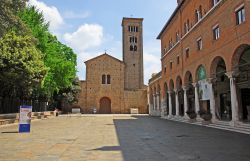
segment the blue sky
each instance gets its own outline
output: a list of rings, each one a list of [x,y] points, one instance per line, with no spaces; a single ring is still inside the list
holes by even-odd
[[[177,5],[175,0],[95,0],[30,0],[30,4],[35,6],[44,13],[45,19],[50,22],[50,31],[57,36],[59,40],[72,48],[78,57],[77,64],[78,62],[78,75],[80,79],[85,79],[85,66],[84,61],[104,53],[107,49],[107,53],[119,59],[122,59],[122,33],[121,22],[123,17],[133,17],[144,18],[143,26],[144,32],[143,34],[144,38],[144,81],[146,85],[152,73],[160,71],[160,41],[155,39]]]

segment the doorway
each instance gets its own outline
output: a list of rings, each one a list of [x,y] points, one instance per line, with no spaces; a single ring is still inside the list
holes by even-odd
[[[111,114],[111,100],[109,98],[105,97],[103,97],[102,99],[101,97],[100,104],[100,113],[103,114]]]

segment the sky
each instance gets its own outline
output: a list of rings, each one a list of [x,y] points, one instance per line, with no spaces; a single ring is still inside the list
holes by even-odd
[[[49,30],[55,35],[56,35],[61,42],[72,48],[77,55],[77,75],[81,80],[85,80],[85,74],[86,68],[84,62],[99,55],[104,53],[106,51],[110,55],[122,60],[122,29],[121,24],[123,16],[124,17],[144,18],[143,25],[144,75],[144,83],[147,84],[152,74],[161,71],[160,52],[160,40],[157,40],[156,38],[173,12],[177,5],[177,0],[100,0],[30,0],[29,4],[37,7],[44,14],[45,20],[49,22],[50,24]]]

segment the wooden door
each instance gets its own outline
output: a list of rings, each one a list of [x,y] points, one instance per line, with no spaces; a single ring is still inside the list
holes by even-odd
[[[103,114],[111,114],[111,100],[109,98],[105,97],[103,97],[102,99],[101,97],[100,104],[100,113]]]

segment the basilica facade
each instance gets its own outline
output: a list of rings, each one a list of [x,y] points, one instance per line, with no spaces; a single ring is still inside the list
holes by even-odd
[[[144,85],[143,68],[143,25],[143,18],[123,18],[122,23],[123,47],[123,60],[120,60],[106,53],[98,56],[85,62],[86,68],[86,80],[81,81],[81,92],[79,96],[79,100],[78,104],[81,108],[82,113],[93,113],[93,111],[102,114],[121,114],[130,113],[132,109],[138,111],[138,113],[148,113],[147,106],[147,86]]]

